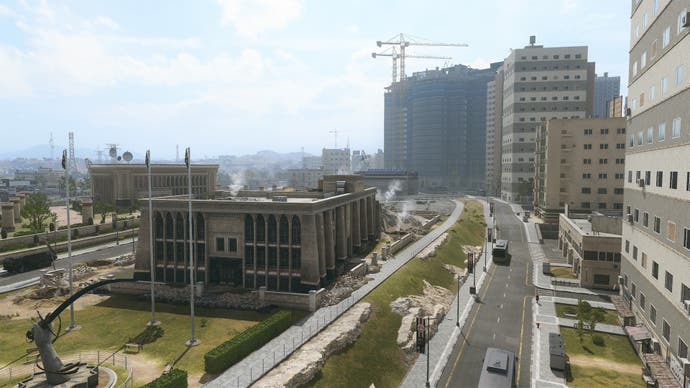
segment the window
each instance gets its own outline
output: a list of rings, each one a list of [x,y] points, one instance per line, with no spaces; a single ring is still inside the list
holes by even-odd
[[[653,143],[653,131],[654,131],[653,127],[649,127],[647,130],[647,144],[649,144]]]
[[[686,191],[690,191],[690,172],[687,172],[686,175]]]
[[[583,173],[582,176],[583,179],[590,179],[591,177],[591,173]]]
[[[659,267],[658,263],[655,261],[653,261],[652,266],[652,276],[656,279],[658,279]]]
[[[625,252],[628,253],[629,253],[630,242],[631,241],[627,240],[625,242]]]
[[[584,135],[592,135],[592,129],[584,129]]]
[[[669,180],[670,188],[673,189],[677,189],[678,173],[677,171],[671,171],[670,173]]]
[[[665,288],[670,292],[672,292],[673,288],[673,275],[667,271],[665,273]]]
[[[225,238],[221,237],[217,237],[216,240],[216,251],[220,252],[224,252],[225,250]]]
[[[605,188],[598,188],[598,194],[607,194],[607,189]]]
[[[686,249],[690,250],[690,229],[684,228],[683,229],[683,237],[684,235],[683,241],[683,245]]]
[[[601,209],[605,209],[607,208],[607,204],[604,202],[599,202],[598,204],[598,208]]]
[[[656,325],[656,308],[652,305],[650,303],[650,311],[649,318],[650,316],[650,321],[655,327]]]
[[[231,252],[237,252],[237,239],[233,238],[229,238],[228,241],[228,251]]]
[[[604,129],[600,129],[600,134],[603,135],[607,135],[609,133],[609,129],[607,128],[602,128]]]
[[[645,185],[649,186],[651,182],[651,171],[645,171]]]
[[[685,302],[683,301],[690,300],[690,287],[687,286],[683,283],[681,283],[681,289],[680,300],[681,304]]]
[[[588,209],[590,208],[590,202],[581,202],[581,208]]]
[[[660,123],[658,127],[658,141],[660,141],[660,142],[665,140],[666,125],[665,122],[664,123]]]
[[[632,283],[631,286],[631,294],[633,298],[636,298],[637,294],[636,284],[634,283]]]
[[[636,184],[640,179],[640,171],[636,171],[636,180],[635,178]]]
[[[590,194],[591,192],[591,188],[584,187],[581,189],[581,193],[586,194]]]
[[[643,133],[644,132],[640,131],[638,133],[637,145],[642,145],[643,143]]]
[[[675,240],[675,235],[676,225],[675,223],[671,221],[667,221],[667,239],[674,242]]]
[[[584,144],[584,149],[587,150],[591,150],[592,148],[592,144]]]
[[[663,187],[663,171],[657,171],[656,176],[656,187]]]
[[[606,158],[600,158],[599,160],[599,164],[608,164],[608,159]]]
[[[672,125],[672,138],[676,138],[680,136],[681,128],[681,119],[682,118],[678,117],[674,119]]]
[[[648,212],[644,212],[643,214],[642,223],[644,227],[648,227],[649,216]]]
[[[635,209],[634,212],[634,222],[639,222],[639,209]]]
[[[649,102],[654,101],[655,97],[655,87],[653,84],[650,88],[649,93]]]
[[[587,158],[583,159],[583,164],[591,164],[591,159]]]
[[[666,94],[667,90],[667,79],[666,77],[662,77],[661,80],[661,95],[663,96]]]
[[[623,195],[624,193],[624,189],[622,188],[614,188],[614,194],[617,195]]]
[[[645,295],[641,292],[640,291],[640,295],[639,302],[640,306],[644,311],[646,304],[646,299]]]
[[[631,134],[630,136],[629,147],[634,147],[634,141],[635,137],[634,134]]]
[[[648,21],[648,13],[646,13],[643,15],[642,24],[642,28],[643,30],[646,29]]]
[[[632,68],[633,77],[637,75],[638,63],[636,60],[633,64],[633,70]]]
[[[683,9],[680,13],[677,18],[677,34],[679,34],[684,30],[683,23],[683,18],[687,13],[687,9]]]
[[[653,16],[655,16],[657,14],[659,5],[659,0],[654,0],[653,7]]]
[[[619,134],[624,134],[626,133],[625,128],[617,128],[617,129],[616,133]]]
[[[608,144],[600,144],[600,149],[603,150],[608,149]]]
[[[662,35],[662,48],[665,48],[670,42],[670,27],[666,27]]]
[[[632,170],[628,170],[628,183],[632,183]],[[689,177],[690,176],[690,172],[688,172]]]
[[[687,359],[688,353],[688,347],[679,336],[678,341],[678,357]]]
[[[625,144],[623,143],[617,143],[616,145],[616,149],[625,149]]]
[[[676,85],[678,85],[682,84],[683,80],[683,67],[684,66],[680,65],[676,68],[676,81],[675,79]]]
[[[654,217],[653,228],[654,232],[659,233],[660,233],[660,218],[656,216]]]
[[[647,54],[647,53],[648,52],[644,51],[641,56],[640,63],[640,68],[642,69],[646,66]]]
[[[662,330],[662,334],[665,340],[668,342],[670,341],[670,331],[671,331],[669,323],[665,320],[662,319],[663,324],[662,325],[663,329]]]
[[[642,252],[641,257],[641,265],[643,268],[647,268],[647,258],[648,258],[646,253]]]
[[[638,249],[636,245],[635,247],[633,244],[633,259],[636,260],[637,260],[638,253]]]
[[[607,173],[599,173],[598,176],[599,179],[607,179]]]

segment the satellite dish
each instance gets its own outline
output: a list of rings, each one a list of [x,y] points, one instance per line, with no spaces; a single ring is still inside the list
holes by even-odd
[[[124,161],[129,162],[133,159],[133,154],[131,152],[127,151],[123,153],[122,158]]]
[[[115,147],[111,147],[109,151],[109,156],[113,158],[115,158],[117,155],[117,148]]]
[[[121,156],[117,156],[117,160],[120,161],[122,160],[122,157]]]

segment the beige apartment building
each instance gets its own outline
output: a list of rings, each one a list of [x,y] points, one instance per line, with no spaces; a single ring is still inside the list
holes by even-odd
[[[683,386],[684,375],[689,376],[688,347],[690,343],[690,58],[690,0],[632,0],[631,14],[628,103],[629,117],[626,150],[625,208],[626,218],[622,231],[622,294],[640,323],[645,325],[653,337],[652,354],[642,356],[646,359],[656,356],[668,365],[679,386]]]
[[[625,165],[626,119],[622,118],[567,119],[550,120],[540,127],[537,133],[535,163],[534,205],[536,214],[547,222],[558,223],[558,214],[563,212],[566,203],[572,213],[589,213],[594,210],[608,214],[622,214],[623,206],[623,190]]]
[[[599,214],[593,214],[584,219],[571,218],[565,214],[559,214],[559,247],[568,263],[572,265],[572,272],[576,275],[581,287],[608,289],[617,289],[621,258],[620,248],[621,236],[621,217],[611,217]]]

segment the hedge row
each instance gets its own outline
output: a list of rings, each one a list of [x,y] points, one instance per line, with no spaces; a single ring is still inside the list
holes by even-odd
[[[188,375],[187,371],[179,369],[174,368],[168,373],[164,374],[158,378],[143,386],[145,388],[188,388],[188,383],[187,381]]]
[[[204,355],[205,367],[205,372],[214,374],[222,372],[241,360],[252,352],[265,344],[280,334],[292,325],[291,311],[281,310],[267,319],[241,333],[211,350]]]

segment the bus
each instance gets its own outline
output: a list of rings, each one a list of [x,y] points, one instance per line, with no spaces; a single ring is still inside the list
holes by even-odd
[[[508,253],[508,240],[497,240],[492,251],[492,255],[494,263],[502,263],[507,262],[509,254]]]
[[[496,348],[487,348],[479,381],[478,387],[507,388],[511,388],[516,387],[515,377],[516,363],[516,357],[514,352]]]

